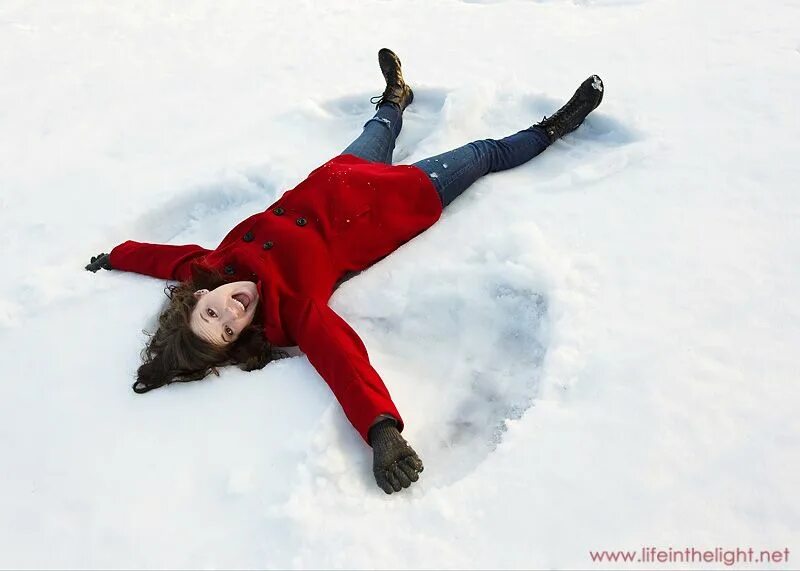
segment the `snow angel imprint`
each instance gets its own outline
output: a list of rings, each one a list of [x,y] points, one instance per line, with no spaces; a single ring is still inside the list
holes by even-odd
[[[337,285],[348,274],[366,269],[435,223],[445,208],[480,177],[523,164],[578,127],[603,98],[604,86],[598,75],[587,78],[564,106],[545,119],[502,139],[483,139],[409,165],[392,165],[392,156],[405,108],[413,102],[414,93],[404,79],[399,58],[385,47],[377,53],[386,88],[376,102],[377,113],[365,123],[362,134],[338,155],[310,173],[307,178],[262,211],[252,215],[233,228],[213,250],[197,245],[164,245],[129,240],[93,258],[85,268],[129,271],[180,282],[167,287],[168,305],[159,318],[158,328],[146,345],[133,389],[140,394],[176,381],[200,380],[228,363],[249,371],[262,368],[273,359],[286,355],[276,347],[298,346],[332,391],[355,430],[372,449],[374,481],[387,493],[397,492],[417,481],[424,465],[402,434],[405,424],[378,372],[371,366],[367,350],[357,333],[326,303]]]

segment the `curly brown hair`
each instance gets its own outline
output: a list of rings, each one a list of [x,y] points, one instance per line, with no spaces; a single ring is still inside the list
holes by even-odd
[[[173,382],[185,382],[203,379],[212,372],[218,375],[217,367],[237,363],[240,369],[247,371],[261,369],[273,360],[287,356],[286,352],[274,348],[263,335],[262,312],[257,311],[252,323],[240,333],[236,341],[229,346],[223,347],[212,344],[198,337],[190,328],[190,317],[197,302],[194,292],[199,289],[212,289],[229,282],[220,273],[196,264],[192,269],[192,279],[178,284],[167,285],[164,291],[168,299],[167,305],[158,318],[158,329],[152,334],[146,332],[150,337],[141,355],[143,363],[137,370],[137,380],[132,386],[134,391],[141,394]]]

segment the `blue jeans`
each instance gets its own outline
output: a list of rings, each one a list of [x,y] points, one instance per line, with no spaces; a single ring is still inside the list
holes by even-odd
[[[516,167],[536,156],[549,146],[549,139],[543,129],[533,126],[499,140],[489,139],[478,140],[441,154],[413,163],[427,173],[437,191],[444,207],[449,204],[473,183],[483,175]],[[370,161],[390,164],[397,137],[402,127],[402,114],[396,105],[389,103],[380,106],[375,116],[365,123],[362,134],[341,153],[352,154]]]

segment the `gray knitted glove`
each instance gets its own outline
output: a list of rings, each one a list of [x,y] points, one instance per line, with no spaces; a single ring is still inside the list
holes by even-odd
[[[377,484],[388,494],[399,491],[410,486],[412,482],[416,482],[424,468],[422,462],[415,452],[399,432],[393,419],[385,419],[372,426],[367,434],[374,453],[373,471]]]
[[[109,254],[105,253],[101,253],[96,256],[92,256],[89,264],[85,265],[85,269],[89,271],[96,272],[100,269],[111,270],[113,269],[110,263],[110,258]]]

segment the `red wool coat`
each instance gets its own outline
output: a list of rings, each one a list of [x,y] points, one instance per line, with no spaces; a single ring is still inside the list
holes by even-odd
[[[249,280],[257,283],[266,339],[278,346],[298,345],[332,390],[350,421],[365,440],[371,423],[381,414],[388,414],[397,419],[402,431],[403,422],[381,378],[370,364],[366,348],[354,330],[326,304],[337,282],[346,272],[362,270],[391,252],[433,224],[441,216],[442,204],[431,181],[421,169],[410,165],[393,166],[370,162],[351,155],[341,155],[317,168],[299,185],[286,192],[263,212],[256,213],[235,226],[215,249],[209,250],[197,245],[166,245],[127,241],[115,247],[109,255],[113,269],[135,272],[165,279],[188,280],[191,276],[191,264],[196,263],[219,269],[230,277],[230,281]]]

